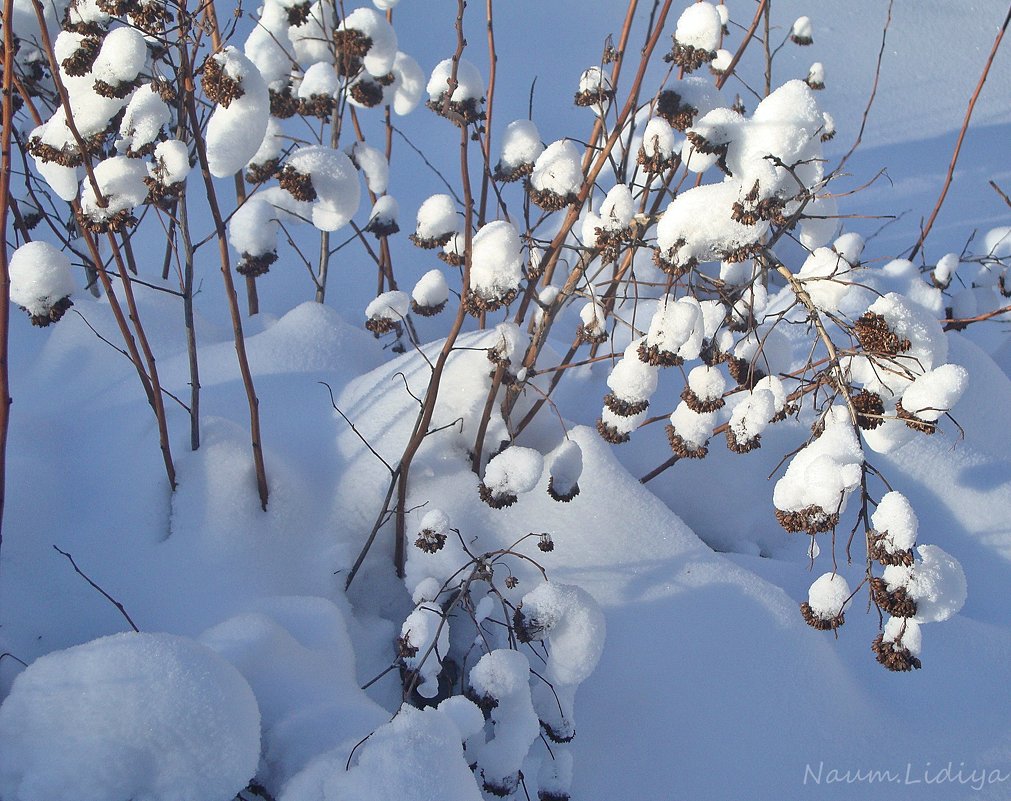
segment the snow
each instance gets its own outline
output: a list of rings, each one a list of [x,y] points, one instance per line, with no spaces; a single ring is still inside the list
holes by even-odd
[[[370,75],[378,77],[388,74],[393,68],[397,53],[398,42],[396,33],[384,16],[373,9],[359,7],[347,14],[337,27],[337,31],[355,30],[372,40],[371,44],[363,59],[364,68]]]
[[[254,63],[232,46],[228,46],[220,53],[213,56],[227,74],[238,81],[243,91],[242,96],[234,99],[227,107],[218,104],[208,121],[206,139],[207,156],[211,173],[214,177],[227,177],[243,169],[257,153],[266,134],[269,115],[269,101],[266,83]]]
[[[915,619],[896,617],[890,617],[885,624],[883,634],[883,640],[887,643],[897,643],[906,649],[914,656],[920,655],[922,648],[922,633],[919,625]]]
[[[432,269],[425,273],[414,286],[411,295],[412,299],[419,307],[433,308],[439,306],[447,301],[449,296],[449,289],[444,275],[440,269]]]
[[[531,448],[516,446],[510,446],[491,459],[485,469],[483,483],[496,495],[517,495],[532,492],[540,481],[544,466],[543,456],[538,451]]]
[[[922,623],[946,621],[961,610],[967,598],[967,582],[962,566],[956,559],[936,545],[920,545],[915,549],[919,558],[914,563],[911,580],[906,586],[908,592],[917,604],[916,622]]]
[[[597,666],[604,647],[606,625],[602,611],[591,595],[578,586],[548,581],[540,584],[532,591],[523,596],[520,607],[525,620],[536,632],[536,639],[547,641],[549,654],[546,671],[553,684],[566,686],[579,685],[588,679]]]
[[[290,155],[284,165],[310,178],[317,196],[312,205],[312,223],[318,230],[334,232],[345,226],[357,211],[360,200],[361,190],[354,164],[343,152],[324,146],[313,146],[300,147]]]
[[[551,488],[554,493],[561,496],[568,496],[578,490],[578,481],[583,469],[582,452],[578,444],[574,440],[566,439],[553,451],[546,458],[547,467],[550,478]]]
[[[812,584],[808,592],[808,603],[815,616],[825,620],[829,620],[839,615],[851,594],[850,587],[844,578],[838,574],[832,573],[825,573]]]
[[[340,81],[335,68],[333,64],[327,61],[319,61],[309,66],[306,70],[298,87],[297,96],[302,99],[309,99],[315,96],[336,97],[340,89]]]
[[[872,524],[876,532],[887,535],[882,538],[883,547],[888,553],[909,550],[915,545],[918,526],[918,519],[906,496],[896,491],[891,491],[883,495],[871,517]]]
[[[441,609],[436,605],[422,601],[404,621],[401,631],[401,637],[417,652],[404,657],[404,663],[408,669],[416,671],[419,677],[419,681],[416,687],[418,693],[425,698],[435,698],[439,691],[438,677],[442,670],[442,661],[449,651],[450,621],[443,617]]]
[[[274,88],[286,82],[292,67],[289,54],[295,49],[289,34],[288,12],[283,3],[273,0],[266,0],[260,10],[256,25],[250,33],[243,47],[244,54],[266,85]],[[223,52],[227,53],[235,48],[227,47]],[[247,71],[243,65],[243,82]]]
[[[697,301],[687,297],[676,299],[666,295],[659,303],[650,323],[646,339],[647,346],[655,347],[664,352],[671,353],[686,361],[698,358],[704,336],[704,322],[701,309]]]
[[[738,441],[742,443],[754,441],[766,428],[776,412],[775,398],[771,391],[764,389],[757,389],[745,394],[733,408],[729,424]]]
[[[509,172],[525,165],[533,165],[544,149],[539,132],[534,122],[527,120],[515,120],[507,125],[501,136],[501,149],[498,163],[500,169],[504,172]]]
[[[368,319],[384,319],[398,322],[406,318],[410,303],[409,297],[404,291],[390,291],[381,294],[367,305],[364,316]]]
[[[479,697],[486,696],[498,702],[490,711],[494,727],[494,736],[489,740],[475,743],[477,765],[487,789],[500,795],[494,788],[501,788],[511,794],[518,781],[518,773],[530,747],[540,731],[539,722],[531,701],[529,682],[529,662],[524,654],[515,650],[498,649],[484,655],[470,671],[469,679],[472,689]]]
[[[258,196],[254,196],[234,212],[228,223],[228,241],[240,255],[246,253],[252,256],[260,256],[276,250],[279,227],[276,211],[272,205]]]
[[[719,12],[714,4],[707,2],[699,2],[688,6],[678,19],[673,39],[679,44],[692,47],[709,52],[717,50],[721,42],[722,28],[722,20]]]
[[[656,391],[658,384],[658,372],[656,368],[642,362],[634,351],[627,354],[616,363],[607,379],[607,386],[621,399],[633,404],[641,403],[649,400]]]
[[[863,457],[849,418],[848,408],[834,405],[827,413],[823,433],[793,457],[783,477],[778,480],[774,488],[773,501],[776,508],[786,512],[802,510],[813,505],[828,513],[843,513],[847,499],[860,482]]]
[[[397,51],[392,69],[395,81],[384,91],[384,103],[391,104],[395,114],[402,116],[409,114],[417,107],[423,95],[425,87],[425,75],[415,60],[405,53]]]
[[[199,797],[214,801],[230,801],[254,776],[260,751],[259,711],[251,688],[238,672],[210,649],[186,638],[168,634],[127,633],[108,636],[39,658],[17,678],[0,710],[0,792],[13,801],[44,798],[54,801],[88,798],[104,801],[127,798],[174,801]]]
[[[188,149],[185,143],[176,139],[169,139],[158,143],[155,147],[153,157],[153,165],[149,165],[148,172],[162,184],[167,187],[185,180],[191,169]]]
[[[376,729],[356,752],[350,770],[346,766],[350,746],[325,753],[289,782],[277,801],[342,801],[346,799],[368,798],[374,801],[423,801],[434,798],[447,798],[456,801],[480,801],[481,796],[463,753],[461,742],[464,736],[456,722],[463,716],[458,706],[445,711],[441,707],[417,709],[404,704],[392,720]]]
[[[582,181],[581,162],[580,154],[573,142],[566,139],[553,142],[544,149],[534,163],[534,168],[530,178],[531,185],[538,191],[547,191],[563,197],[577,192]]]
[[[119,129],[121,139],[116,144],[118,152],[125,153],[128,149],[137,151],[142,147],[155,141],[161,131],[171,121],[171,114],[167,105],[156,92],[156,87],[152,84],[146,84],[135,91],[126,107]]]
[[[624,184],[618,184],[609,190],[600,207],[599,215],[602,228],[607,231],[620,231],[629,227],[635,212],[635,208],[630,187]]]
[[[134,28],[124,26],[112,29],[104,37],[101,48],[91,70],[93,81],[103,81],[113,86],[133,81],[144,68],[147,58],[147,48],[143,35]]]
[[[417,216],[416,236],[420,239],[438,239],[447,234],[460,230],[461,224],[453,198],[446,194],[437,194],[431,196],[424,201],[418,209]]]
[[[518,287],[523,274],[522,245],[517,231],[512,223],[502,220],[498,220],[485,224],[474,236],[472,245],[471,272],[471,288],[486,298],[500,296]]]
[[[696,449],[706,445],[711,436],[715,417],[715,412],[707,412],[699,413],[690,408],[686,402],[681,401],[670,416],[670,423],[677,435]]]
[[[646,156],[651,158],[670,159],[677,149],[677,144],[674,130],[666,120],[660,117],[653,117],[648,122],[643,133],[643,146]]]
[[[480,72],[475,65],[466,59],[460,58],[456,68],[456,79],[458,83],[450,98],[453,102],[462,102],[470,100],[481,100],[484,96],[484,84]],[[438,63],[432,72],[425,88],[431,102],[440,102],[449,90],[448,82],[453,73],[453,59],[444,59]]]
[[[144,180],[148,176],[146,166],[143,162],[123,156],[116,156],[104,160],[95,166],[94,175],[100,191],[107,202],[105,208],[100,205],[90,182],[85,180],[82,187],[81,202],[82,213],[94,222],[101,222],[109,219],[118,212],[130,210],[142,204],[147,197],[148,190]]]
[[[805,16],[801,16],[796,19],[791,28],[791,38],[798,44],[810,44],[813,40],[813,26],[809,17]]]
[[[849,282],[856,280],[851,274],[851,264],[842,256],[831,248],[820,247],[808,256],[797,275],[815,306],[821,311],[835,313],[839,311],[839,304],[849,292]]]
[[[968,380],[968,372],[960,366],[952,364],[946,364],[918,375],[902,394],[902,405],[906,411],[923,420],[933,422],[954,406],[965,391]]]
[[[359,141],[353,145],[349,154],[356,165],[361,169],[364,174],[369,191],[378,195],[385,193],[388,185],[389,173],[389,165],[382,151],[372,147],[363,142]]]
[[[38,241],[27,243],[16,249],[11,256],[9,265],[10,287],[10,299],[33,315],[48,315],[50,309],[59,301],[72,295],[76,289],[69,257],[48,242]]]

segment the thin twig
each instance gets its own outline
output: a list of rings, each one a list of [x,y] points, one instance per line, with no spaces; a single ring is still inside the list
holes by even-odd
[[[87,581],[90,586],[96,590],[111,603],[115,606],[131,627],[135,633],[140,631],[128,613],[123,605],[96,583],[80,569],[71,554],[62,550],[54,544],[52,548],[69,560],[75,572]]]

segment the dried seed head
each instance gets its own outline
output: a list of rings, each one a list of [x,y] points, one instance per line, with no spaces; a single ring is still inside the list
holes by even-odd
[[[274,89],[268,89],[269,98],[270,114],[274,117],[280,119],[287,119],[292,117],[298,113],[299,107],[299,103],[297,98],[292,93],[291,86],[286,86],[283,90],[279,92]]]
[[[699,110],[693,106],[683,101],[681,97],[677,92],[670,90],[664,90],[657,96],[656,114],[664,119],[674,128],[683,132],[693,124]]]
[[[396,654],[398,659],[403,660],[416,657],[419,652],[419,648],[411,643],[409,636],[410,632],[396,638],[395,643]]]
[[[821,617],[815,614],[808,602],[804,602],[800,604],[800,609],[805,621],[814,628],[820,630],[834,630],[844,624],[845,620],[844,613],[842,612],[835,616],[830,618]]]
[[[573,483],[569,489],[563,493],[558,492],[555,486],[555,477],[550,475],[547,486],[547,491],[550,497],[555,501],[567,503],[574,499],[580,493],[580,489],[578,483]]]
[[[937,422],[924,420],[917,416],[907,411],[899,400],[896,405],[896,414],[898,418],[903,420],[910,429],[924,434],[931,435],[935,433],[937,429]]]
[[[869,541],[868,554],[869,558],[877,561],[884,566],[913,566],[914,558],[912,551],[908,549],[901,549],[893,551],[888,551],[885,546],[884,541],[888,535],[887,531],[882,532],[868,531]]]
[[[313,117],[328,122],[336,105],[336,101],[333,96],[325,94],[318,94],[305,98],[300,98],[296,101],[299,115],[305,117]]]
[[[603,327],[597,326],[593,327],[589,327],[581,321],[577,327],[576,339],[580,343],[602,344],[607,341],[608,337],[607,331]]]
[[[703,65],[712,61],[716,55],[715,51],[711,51],[675,42],[674,49],[663,58],[668,63],[672,62],[683,69],[686,74],[693,72]]]
[[[311,3],[307,0],[303,0],[303,2],[294,5],[288,6],[287,11],[288,22],[291,27],[300,27],[306,23],[309,19],[311,8]]]
[[[726,430],[726,436],[728,448],[733,452],[740,454],[745,454],[761,447],[761,434],[756,434],[750,438],[739,438],[731,425]]]
[[[565,208],[570,205],[574,204],[578,199],[576,195],[572,193],[561,195],[551,190],[546,189],[542,190],[535,189],[528,180],[526,183],[526,188],[532,202],[543,210],[550,212],[558,211]]]
[[[506,578],[504,582],[507,589],[515,589],[519,583],[519,579],[515,576],[511,575]]]
[[[85,75],[91,70],[102,44],[102,39],[97,36],[85,36],[80,43],[76,51],[61,62],[61,66],[67,75],[77,77]]]
[[[213,54],[206,59],[202,68],[201,84],[205,95],[209,100],[226,108],[230,105],[232,101],[243,96],[245,92],[238,81],[229,76]]]
[[[248,183],[255,184],[263,183],[277,176],[279,171],[279,159],[273,158],[261,164],[249,164],[246,170],[245,179]]]
[[[882,315],[872,312],[866,312],[855,322],[853,329],[862,349],[868,353],[893,356],[911,349],[911,342],[907,339],[901,339],[889,326],[886,320]]]
[[[611,444],[622,444],[629,441],[631,434],[624,432],[620,432],[617,428],[601,419],[599,419],[596,424],[597,432],[603,439]]]
[[[517,296],[519,290],[511,288],[502,293],[493,295],[487,295],[477,290],[472,289],[465,295],[464,304],[466,311],[474,317],[478,317],[483,313],[493,312],[504,306],[508,306]]]
[[[676,455],[682,458],[689,458],[700,459],[705,457],[708,453],[708,445],[700,445],[687,441],[677,433],[673,425],[669,424],[666,427],[666,434],[672,450]]]
[[[537,546],[539,550],[546,553],[554,550],[554,543],[549,533],[543,533],[539,535]]]
[[[258,277],[268,272],[270,265],[274,263],[278,257],[276,252],[272,251],[266,253],[253,256],[246,252],[242,253],[241,261],[237,264],[236,269],[238,273],[247,277]]]
[[[678,239],[666,252],[659,248],[653,248],[653,260],[657,267],[675,279],[679,278],[697,267],[698,261],[693,257],[680,262],[675,255],[687,242],[683,239]]]
[[[278,184],[297,200],[307,202],[315,201],[317,195],[310,176],[300,173],[293,166],[287,165],[278,174]]]
[[[373,79],[369,76],[363,75],[361,79],[355,82],[352,86],[350,92],[352,98],[361,105],[368,108],[374,108],[382,103],[384,94],[382,85],[377,81]]]
[[[906,647],[890,642],[884,642],[883,634],[879,634],[872,643],[872,650],[875,654],[877,661],[891,671],[904,672],[922,668],[922,664],[919,658],[911,653]]]
[[[617,415],[624,417],[631,417],[646,411],[649,405],[649,400],[635,401],[629,401],[622,399],[613,393],[609,393],[604,397],[603,404]]]
[[[686,385],[680,396],[691,409],[697,413],[701,414],[709,412],[713,412],[721,408],[725,405],[725,399],[721,396],[714,398],[703,400],[690,388],[692,387]]]
[[[725,360],[731,377],[741,386],[746,388],[753,389],[755,384],[767,375],[758,366],[753,363],[741,358],[731,356],[727,356]]]
[[[25,311],[29,314],[30,320],[32,325],[38,327],[46,327],[53,323],[58,322],[73,305],[69,297],[64,297],[52,304],[48,310],[43,310],[36,314]]]
[[[333,40],[336,48],[337,60],[335,65],[339,74],[345,77],[353,77],[359,73],[363,67],[362,59],[367,55],[373,44],[372,39],[361,31],[354,29],[336,29],[333,34]]]
[[[883,401],[880,395],[865,389],[852,395],[850,399],[857,414],[857,425],[864,430],[872,430],[878,427],[884,422],[883,417],[885,411]]]
[[[793,533],[805,532],[812,535],[832,530],[839,523],[839,517],[838,513],[827,511],[818,506],[812,505],[800,510],[790,511],[784,511],[779,509],[775,511],[776,517],[781,526],[788,532]]]
[[[426,553],[432,554],[437,552],[443,548],[446,542],[447,536],[444,532],[440,532],[429,528],[421,529],[415,542],[415,546]]]
[[[482,482],[479,486],[479,497],[489,506],[496,509],[504,508],[513,505],[518,499],[517,495],[507,492],[497,494]]]
[[[910,597],[904,587],[900,587],[891,592],[888,591],[886,581],[879,577],[873,577],[870,581],[871,592],[874,602],[883,610],[894,617],[910,618],[916,616],[917,605],[914,599]]]

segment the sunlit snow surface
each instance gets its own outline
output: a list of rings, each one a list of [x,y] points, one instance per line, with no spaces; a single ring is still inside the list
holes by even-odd
[[[923,670],[896,676],[877,666],[869,649],[880,622],[859,595],[837,637],[807,628],[796,607],[831,563],[827,544],[811,570],[805,537],[789,538],[776,523],[771,506],[776,464],[808,434],[792,422],[764,428],[761,450],[739,457],[715,440],[704,463],[678,465],[643,488],[636,478],[670,456],[661,422],[614,449],[593,432],[608,366],[571,370],[557,394],[580,450],[579,495],[564,505],[547,495],[548,469],[507,509],[493,510],[478,501],[478,482],[466,459],[490,378],[483,351],[456,353],[433,426],[465,421],[426,441],[412,469],[408,524],[411,537],[434,507],[480,548],[504,547],[530,531],[551,531],[555,549],[536,556],[553,580],[583,588],[602,606],[607,633],[598,665],[576,694],[572,766],[574,799],[657,798],[1004,799],[1010,791],[1011,745],[1006,698],[1011,676],[1011,613],[1005,599],[1011,559],[1011,436],[1006,425],[1011,359],[1005,324],[948,334],[947,362],[965,367],[969,377],[955,415],[965,434],[944,420],[941,433],[871,457],[916,512],[915,536],[934,566],[950,553],[964,568],[968,599],[953,619],[921,626]],[[167,403],[180,489],[169,495],[152,418],[130,364],[73,313],[44,333],[12,309],[12,422],[0,581],[0,650],[26,662],[126,629],[126,622],[51,546],[70,552],[85,572],[124,605],[142,630],[187,637],[185,648],[220,667],[210,648],[238,669],[220,682],[234,695],[251,686],[262,722],[259,776],[282,801],[328,801],[335,798],[479,798],[460,744],[476,732],[474,710],[462,704],[391,717],[401,702],[396,670],[364,692],[357,689],[391,664],[394,640],[415,604],[390,569],[392,538],[385,528],[349,595],[339,591],[381,504],[389,474],[331,407],[330,395],[387,462],[398,459],[418,410],[408,392],[423,393],[430,369],[415,352],[393,359],[359,326],[375,288],[374,271],[344,260],[325,307],[301,303],[312,294],[299,264],[277,265],[262,285],[264,313],[247,324],[247,346],[260,400],[271,504],[260,512],[250,462],[245,402],[213,262],[208,256],[197,301],[203,424],[201,449],[190,453],[187,416],[174,400]],[[859,186],[886,165],[889,175],[849,202],[854,213],[909,214],[870,240],[863,257],[885,260],[911,245],[936,196],[966,104],[1006,7],[994,0],[969,4],[896,4],[875,108],[846,186]],[[500,66],[495,125],[526,118],[530,84],[545,52],[575,66],[557,88],[537,83],[533,117],[545,143],[585,132],[585,116],[568,107],[587,53],[619,25],[611,0],[557,0],[580,35],[560,35],[529,2],[495,6]],[[859,0],[840,8],[784,0],[776,6],[783,39],[800,14],[811,16],[813,47],[783,49],[773,81],[803,78],[813,60],[824,63],[828,86],[817,98],[839,129],[826,151],[835,160],[853,141],[871,83],[886,8],[875,0]],[[970,232],[1008,224],[1006,208],[985,182],[992,178],[1008,190],[1010,56],[1001,52],[980,99],[952,193],[928,243],[929,260],[960,251]],[[180,309],[173,297],[137,289],[165,387],[185,402],[189,378]],[[426,75],[455,48],[451,9],[434,37],[432,4],[396,5],[397,45],[417,59]],[[388,180],[409,222],[427,197],[446,188],[397,142]],[[404,245],[395,255],[399,281],[406,289],[439,263]],[[79,294],[73,307],[105,337],[119,341],[107,303]],[[449,548],[427,562],[412,551],[407,582],[451,575]],[[529,432],[545,455],[562,443],[561,426],[545,412]],[[852,588],[863,578],[862,547],[845,563],[846,526],[839,526],[839,571]],[[66,768],[88,750],[53,741],[34,754]],[[0,657],[0,699],[26,673],[14,658]],[[472,60],[484,74],[487,66],[477,16],[468,19]],[[435,116],[417,143],[431,152],[450,138]],[[457,229],[459,207],[451,203],[419,222]],[[241,232],[242,218],[233,221],[240,240],[269,250],[271,230]],[[652,397],[674,400],[682,385],[665,373]],[[446,320],[418,323],[425,342],[443,335]],[[493,347],[494,330],[463,337],[466,347]],[[532,567],[513,592],[516,603],[535,586]],[[751,5],[730,4],[735,22],[750,23]],[[439,164],[451,175],[457,161],[455,139]],[[161,244],[147,253],[146,273],[160,270]],[[868,237],[888,219],[852,222]],[[844,780],[877,769],[895,780]],[[155,752],[161,741],[140,736],[137,748]],[[344,771],[353,745],[373,734]],[[572,331],[551,344],[564,354]],[[18,801],[20,791],[5,785],[0,795]],[[52,654],[72,663],[79,650]],[[950,763],[950,779],[931,782]]]

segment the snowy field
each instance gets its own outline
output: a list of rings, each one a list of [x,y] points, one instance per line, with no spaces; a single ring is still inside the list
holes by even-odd
[[[547,404],[516,443],[475,476],[468,459],[489,387],[488,350],[500,347],[505,310],[490,311],[485,331],[469,317],[448,365],[428,437],[412,461],[408,494],[406,579],[394,575],[393,521],[386,522],[346,594],[344,584],[384,503],[390,472],[405,449],[451,316],[413,318],[422,346],[399,355],[363,326],[378,317],[375,265],[354,242],[333,260],[326,303],[316,303],[306,269],[288,252],[258,281],[261,313],[241,320],[259,405],[270,501],[262,511],[250,454],[247,405],[213,241],[197,250],[195,311],[201,386],[201,446],[190,451],[189,362],[180,298],[136,283],[137,302],[167,397],[165,405],[179,487],[169,491],[154,416],[121,342],[109,301],[86,292],[80,260],[72,259],[73,310],[42,330],[13,304],[10,335],[11,412],[0,582],[0,801],[223,801],[265,793],[280,801],[457,801],[497,797],[559,799],[868,799],[950,801],[1011,798],[1011,426],[1009,314],[942,334],[938,319],[977,316],[1003,303],[994,278],[1011,258],[1011,208],[987,182],[1011,192],[1011,44],[1004,42],[980,96],[946,203],[914,264],[892,262],[909,252],[940,191],[965,109],[1008,8],[997,0],[957,3],[896,1],[863,142],[833,185],[843,229],[866,239],[851,293],[816,295],[817,308],[855,320],[868,306],[897,321],[931,364],[917,409],[954,409],[928,437],[892,419],[863,457],[843,404],[829,414],[818,448],[786,461],[809,438],[812,414],[764,427],[783,404],[771,389],[714,413],[741,436],[761,432],[761,448],[739,455],[714,436],[705,460],[683,459],[643,485],[639,479],[672,455],[663,421],[645,426],[623,446],[606,443],[595,429],[605,392],[652,395],[651,414],[671,414],[685,381],[679,369],[622,378],[609,359],[567,370]],[[494,6],[499,72],[492,131],[525,117],[534,79],[533,118],[543,142],[588,136],[593,111],[572,106],[572,93],[608,34],[619,35],[624,7],[612,0],[515,0]],[[838,129],[822,152],[833,167],[854,142],[874,79],[887,2],[772,2],[776,45],[802,13],[812,18],[813,46],[786,45],[773,62],[772,89],[823,63],[826,88],[815,95]],[[826,625],[868,572],[862,525],[846,558],[861,501],[856,491],[836,528],[813,538],[784,530],[775,515],[854,490],[864,458],[889,481],[870,490],[876,502],[890,489],[909,501],[878,506],[877,531],[890,530],[889,555],[917,548],[912,580],[900,564],[883,573],[918,599],[918,617],[893,615],[885,645],[900,623],[921,669],[894,673],[879,665],[870,647],[887,619],[862,588],[845,609],[845,626],[819,632],[804,622],[802,602]],[[401,137],[395,137],[388,181],[404,231],[389,241],[402,289],[438,266],[458,290],[458,272],[407,242],[420,204],[447,187]],[[454,2],[375,2],[392,7],[399,44],[428,74],[456,48]],[[353,220],[368,221],[367,187],[354,171],[325,161],[320,149],[300,162],[307,173],[333,177],[311,209],[313,223],[345,240],[349,192],[364,198]],[[460,183],[456,130],[422,106],[396,123],[450,183]],[[159,287],[164,245],[159,225],[148,219],[134,243],[141,279]],[[459,602],[438,594],[443,582],[485,580],[469,554],[496,554],[494,583]],[[467,9],[468,59],[487,70],[483,3]],[[811,339],[798,323],[783,338],[785,374],[806,362]],[[560,360],[580,319],[576,306],[547,342],[544,361]],[[755,12],[752,0],[728,0],[733,52]],[[950,253],[965,256],[942,293],[922,270]],[[437,697],[439,706],[402,707],[404,670],[418,667],[415,701]],[[754,43],[738,68],[761,91],[762,47]],[[270,225],[250,206],[237,238],[250,243]],[[509,249],[509,234],[483,228],[474,248]],[[786,239],[776,253],[797,272],[809,254]],[[242,168],[241,142],[219,154],[222,176]],[[191,220],[198,240],[214,232],[201,199]],[[641,2],[629,48],[638,50],[652,4]],[[785,309],[794,296],[774,280],[766,309]],[[731,80],[723,99],[742,93],[749,114],[759,102]],[[505,509],[480,502],[481,494],[519,497]],[[667,48],[683,4],[675,3],[660,47]],[[417,536],[443,540],[435,553],[413,545]],[[436,302],[446,291],[430,280],[421,296]],[[562,504],[548,493],[558,494],[578,482],[579,494]],[[820,454],[829,462],[808,470],[793,465]],[[989,253],[1004,263],[985,267],[968,258]],[[491,284],[513,268],[495,259]],[[601,177],[594,210],[615,180]],[[59,267],[61,256],[38,252],[32,258]],[[368,133],[379,142],[383,120],[375,115]],[[444,627],[438,604],[457,604]],[[522,600],[525,629],[510,616]],[[535,641],[517,644],[511,625]],[[186,180],[202,194],[197,170]]]

